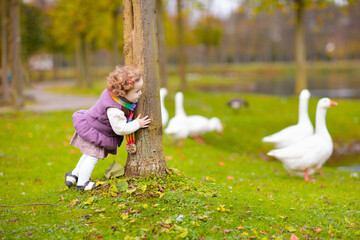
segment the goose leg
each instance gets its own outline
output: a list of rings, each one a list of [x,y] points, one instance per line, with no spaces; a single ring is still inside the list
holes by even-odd
[[[308,169],[305,170],[305,175],[304,180],[307,181],[311,181],[311,180],[308,173]]]
[[[180,148],[184,147],[185,143],[185,138],[181,139],[180,142],[179,147],[182,147]]]
[[[205,145],[206,144],[205,140],[204,140],[199,136],[194,136],[194,140],[199,143]]]

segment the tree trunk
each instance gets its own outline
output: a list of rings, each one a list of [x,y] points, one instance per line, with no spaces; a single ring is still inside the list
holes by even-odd
[[[178,63],[180,82],[180,89],[185,90],[187,87],[185,71],[185,58],[186,58],[184,42],[184,28],[183,24],[182,5],[182,0],[177,0],[177,11],[178,15],[177,20],[178,42]]]
[[[76,53],[77,69],[77,85],[78,87],[82,87],[87,86],[85,87],[90,88],[93,86],[93,82],[91,77],[89,73],[88,54],[88,45],[85,38],[85,34],[80,33],[79,37],[79,41],[78,41]]]
[[[7,4],[5,4],[9,1],[3,0],[1,2],[1,28],[2,54],[1,58],[2,60],[2,73],[1,77],[2,81],[2,97],[4,102],[9,102],[10,100],[10,88],[9,83],[7,79],[7,63],[8,59],[7,58],[8,51],[7,44],[8,46],[7,35]]]
[[[113,47],[113,67],[119,65],[119,61],[120,57],[119,58],[118,40],[118,30],[119,14],[121,13],[121,9],[122,8],[118,7],[114,10],[113,15],[113,26],[112,24],[113,30],[112,29],[113,37],[112,43]]]
[[[23,92],[23,83],[21,63],[20,52],[21,41],[20,34],[20,13],[19,15],[20,7],[20,0],[11,0],[10,12],[11,30],[11,55],[12,83],[12,97],[14,104],[15,110],[20,110],[24,107]]]
[[[60,59],[60,53],[54,53],[53,56],[53,69],[52,67],[53,78],[54,80],[58,80],[59,79],[59,75]]]
[[[140,68],[144,76],[143,96],[140,99],[135,115],[141,114],[143,116],[149,115],[152,120],[149,128],[138,130],[135,135],[137,150],[135,154],[129,154],[125,168],[125,177],[129,177],[140,176],[145,177],[152,174],[157,175],[162,175],[166,173],[167,168],[164,156],[160,103],[159,88],[159,78],[158,49],[156,35],[155,0],[124,0],[124,46],[125,64],[134,66]]]
[[[305,36],[304,27],[304,0],[296,0],[295,3],[295,11],[296,15],[295,26],[295,54],[296,68],[295,91],[295,95],[299,95],[302,90],[307,88],[306,69],[306,52],[304,40]]]
[[[166,47],[166,43],[164,25],[164,16],[163,1],[161,0],[156,0],[156,8],[157,18],[156,16],[157,24],[158,41],[159,57],[159,63],[160,77],[161,87],[167,88],[167,60]]]

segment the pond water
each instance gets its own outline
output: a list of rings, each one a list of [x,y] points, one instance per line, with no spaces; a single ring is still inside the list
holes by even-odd
[[[194,82],[196,87],[205,91],[216,92],[256,93],[286,96],[293,95],[295,86],[293,74],[281,74],[273,75],[259,74],[256,76],[247,77],[241,76],[232,76],[230,81],[226,81],[227,77],[221,74],[218,81],[209,83],[205,81]],[[351,98],[360,99],[360,66],[358,70],[349,71],[323,72],[320,71],[308,73],[308,88],[311,92],[313,96],[319,97],[342,98]]]
[[[339,156],[335,156],[333,155],[325,164],[325,166],[334,167],[340,170],[346,171],[359,172],[360,172],[360,154],[358,153],[354,153],[356,154],[343,155]]]
[[[322,97],[326,96],[332,98],[353,98],[360,99],[360,76],[350,77],[348,73],[347,76],[338,77],[334,76],[330,78],[320,77],[322,76],[312,77],[308,77],[308,88],[313,96]],[[294,90],[295,86],[293,78],[288,78],[286,79],[279,79],[267,80],[266,83],[262,81],[256,81],[252,92],[259,93],[281,95],[292,95]]]

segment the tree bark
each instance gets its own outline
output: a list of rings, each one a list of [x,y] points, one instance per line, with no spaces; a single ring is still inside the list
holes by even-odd
[[[177,0],[177,15],[178,13],[177,20],[178,41],[178,65],[180,81],[180,89],[184,90],[185,89],[187,88],[186,76],[185,71],[185,58],[186,58],[184,42],[184,27],[183,23],[182,4],[182,0]]]
[[[166,173],[167,168],[164,156],[160,103],[159,88],[159,80],[158,49],[156,35],[155,0],[124,0],[124,46],[125,64],[134,66],[140,68],[143,74],[144,78],[143,95],[139,101],[135,116],[141,113],[142,116],[148,115],[153,120],[148,128],[137,131],[135,135],[137,149],[136,153],[128,155],[127,162],[125,168],[125,177],[132,177],[139,176],[144,177],[152,175],[162,175]]]
[[[166,47],[166,43],[164,25],[164,16],[163,1],[161,0],[156,0],[156,8],[157,18],[156,16],[157,24],[158,45],[159,53],[159,63],[160,77],[161,87],[167,88],[167,60]]]
[[[21,41],[20,34],[20,13],[19,15],[20,7],[20,0],[11,0],[10,12],[11,28],[11,59],[12,65],[11,63],[12,75],[12,97],[14,104],[15,110],[20,110],[24,107],[23,90],[23,83],[22,72],[20,52]]]
[[[4,102],[9,102],[10,100],[10,88],[9,83],[7,79],[7,67],[8,69],[7,63],[8,59],[7,58],[8,53],[7,28],[7,0],[2,0],[1,3],[1,31],[2,51],[2,57],[1,55],[2,63],[2,73],[1,77],[2,81],[2,97]]]
[[[80,33],[79,36],[79,41],[78,41],[76,54],[78,77],[77,82],[77,86],[82,87],[92,88],[93,86],[93,80],[90,73],[89,68],[89,60],[88,62],[89,56],[89,47],[84,33]]]
[[[113,28],[112,32],[113,36],[112,42],[113,48],[113,67],[119,65],[119,61],[120,57],[119,58],[118,40],[118,28],[119,16],[121,12],[121,8],[119,7],[118,7],[114,10],[112,18],[113,16],[112,28]]]
[[[299,95],[302,90],[307,88],[306,67],[306,51],[305,46],[304,17],[304,0],[295,0],[295,12],[296,16],[295,25],[295,55],[296,67],[295,90],[295,95]]]

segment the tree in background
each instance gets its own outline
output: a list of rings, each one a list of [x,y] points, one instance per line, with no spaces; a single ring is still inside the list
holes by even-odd
[[[122,10],[122,0],[112,1],[114,0],[107,0],[108,2],[107,6],[110,11],[111,11],[112,21],[112,26],[111,30],[112,34],[112,61],[113,67],[120,65],[120,56],[119,45],[121,37],[120,32],[122,32],[122,20],[121,16]]]
[[[295,14],[294,19],[294,43],[296,72],[295,83],[295,94],[299,94],[301,90],[307,88],[306,60],[305,32],[304,23],[304,15],[306,9],[318,7],[323,8],[327,6],[336,2],[335,0],[319,0],[315,1],[301,0],[293,0],[289,1],[275,0],[260,1],[256,0],[248,0],[252,5],[252,7],[258,11],[274,11],[274,8],[282,9],[287,8],[293,9]],[[353,2],[352,0],[348,2]]]
[[[8,61],[8,45],[7,30],[8,14],[7,16],[8,10],[8,3],[9,1],[2,0],[1,3],[1,44],[2,42],[1,49],[1,54],[2,72],[1,76],[2,84],[2,101],[6,103],[10,101],[10,88],[9,83],[7,77],[8,69],[7,65]]]
[[[43,49],[44,49],[45,39],[45,25],[44,27],[45,20],[45,16],[43,11],[32,5],[22,4],[21,7],[21,33],[22,45],[21,52],[24,69],[24,74],[27,82],[30,82],[29,74],[29,70],[30,70],[28,65],[29,61],[29,57]]]
[[[185,67],[186,59],[186,51],[184,41],[184,34],[183,7],[183,0],[176,0],[177,4],[177,30],[178,50],[178,65],[180,81],[180,89],[184,90],[185,89],[187,88],[186,77]]]
[[[122,24],[118,24],[121,0],[111,1],[110,0],[102,1],[72,0],[74,1],[59,0],[55,8],[50,11],[50,15],[52,20],[52,24],[50,28],[52,37],[59,46],[67,46],[71,52],[76,52],[77,72],[78,70],[77,86],[93,87],[93,79],[90,72],[89,65],[89,58],[92,50],[98,48],[114,48],[115,43],[117,48],[121,43],[118,41],[120,33],[119,31],[114,31],[114,27],[121,29]],[[119,61],[117,55],[113,55],[113,64]]]
[[[12,96],[12,100],[14,104],[15,110],[19,110],[23,109],[24,105],[23,90],[23,83],[21,55],[21,48],[20,25],[20,6],[21,2],[18,0],[10,0],[10,23],[11,27],[10,34],[10,46],[11,70],[12,74],[11,76]]]
[[[160,104],[159,87],[159,80],[158,49],[156,35],[156,23],[155,0],[124,0],[124,46],[125,64],[135,66],[140,68],[144,76],[144,80],[143,95],[140,99],[136,112],[141,114],[150,116],[152,122],[148,128],[137,131],[135,135],[137,150],[135,154],[129,154],[125,168],[125,177],[158,175],[162,175],[166,173],[167,169],[164,157]]]
[[[196,25],[194,30],[194,34],[195,34],[199,45],[200,43],[203,47],[203,59],[202,61],[205,66],[208,62],[210,58],[212,47],[217,48],[220,44],[222,33],[223,25],[221,21],[217,18],[211,15],[204,15]]]
[[[164,21],[165,21],[163,1],[161,0],[156,0],[156,11],[157,17],[156,15],[157,29],[158,40],[159,58],[159,65],[160,77],[161,87],[167,88],[167,55],[166,48],[167,50],[166,43],[165,32]]]

